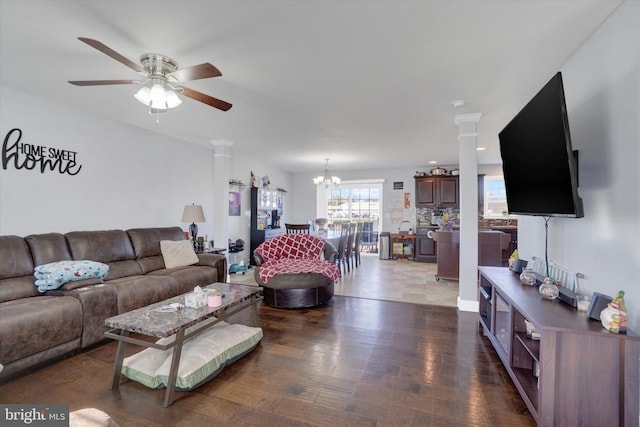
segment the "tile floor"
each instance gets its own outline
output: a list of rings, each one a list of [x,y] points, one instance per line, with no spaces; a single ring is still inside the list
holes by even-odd
[[[444,280],[435,281],[436,264],[428,263],[420,263],[404,259],[394,260],[380,260],[377,255],[363,254],[361,266],[345,273],[335,285],[335,295],[382,300],[456,307],[458,292],[458,281]],[[230,274],[230,283],[256,284],[253,277],[254,271],[250,270],[245,274]]]

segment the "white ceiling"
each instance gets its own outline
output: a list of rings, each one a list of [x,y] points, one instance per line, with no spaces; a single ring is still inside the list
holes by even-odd
[[[329,157],[332,171],[427,165],[431,159],[443,164],[457,164],[457,129],[453,122],[455,114],[481,113],[478,144],[488,149],[478,153],[479,164],[500,163],[497,133],[622,2],[601,0],[511,1],[502,0],[412,1],[212,1],[180,0],[152,1],[130,0],[100,1],[0,0],[0,84],[20,91],[60,101],[101,116],[204,145],[219,138],[235,143],[236,153],[251,152],[284,171],[323,170],[325,157]],[[183,68],[209,61],[222,71],[223,76],[184,84],[234,104],[230,111],[223,112],[185,97],[182,105],[160,116],[159,125],[132,96],[138,88],[132,85],[80,87],[69,85],[67,80],[138,79],[137,73],[76,39],[80,36],[97,39],[136,63],[141,53],[154,52],[169,55]],[[452,100],[465,99],[466,106],[454,110]]]

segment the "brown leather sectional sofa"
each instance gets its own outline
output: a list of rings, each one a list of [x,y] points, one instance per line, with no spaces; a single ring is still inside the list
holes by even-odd
[[[190,291],[196,286],[226,281],[227,263],[224,255],[198,254],[199,262],[195,265],[166,269],[160,249],[160,240],[184,240],[184,231],[178,227],[120,230],[84,231],[30,235],[26,237],[12,236],[0,236],[0,363],[3,369],[0,373],[0,382],[42,363],[75,352],[104,340],[104,319]],[[39,293],[34,283],[34,270],[36,266],[64,260],[91,260],[107,264],[110,270],[105,278],[70,282],[55,290]]]

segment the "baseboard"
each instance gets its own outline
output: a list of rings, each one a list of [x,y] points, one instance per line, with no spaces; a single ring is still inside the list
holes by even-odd
[[[457,298],[457,306],[460,311],[475,312],[477,313],[479,310],[479,302],[474,300],[462,300],[459,295]]]

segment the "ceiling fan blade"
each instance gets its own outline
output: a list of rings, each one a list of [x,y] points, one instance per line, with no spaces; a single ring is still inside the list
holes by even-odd
[[[104,85],[108,85],[131,84],[139,84],[143,81],[135,80],[84,80],[82,81],[67,81],[71,84],[78,86],[85,86]]]
[[[107,46],[101,42],[96,40],[84,37],[78,37],[79,40],[85,43],[110,57],[116,60],[139,73],[146,76],[147,74],[146,70],[141,66],[118,53]]]
[[[184,87],[180,87],[183,89],[183,95],[189,97],[193,99],[209,105],[220,110],[225,111],[229,110],[232,106],[232,104],[226,102],[216,98],[210,96],[195,90]]]
[[[190,81],[195,80],[221,76],[222,74],[216,67],[209,63],[205,63],[182,69],[177,70],[167,75],[173,77],[180,82]]]

